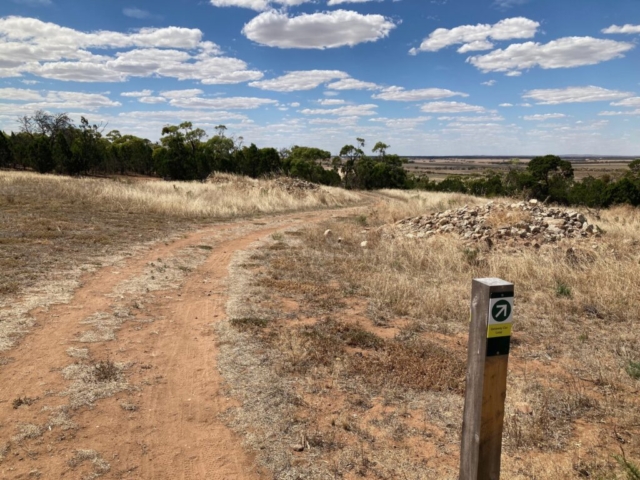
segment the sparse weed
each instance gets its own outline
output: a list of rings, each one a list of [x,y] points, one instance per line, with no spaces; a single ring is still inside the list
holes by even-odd
[[[26,397],[19,397],[13,400],[12,404],[13,408],[13,409],[17,409],[24,405],[27,406],[31,406],[34,402],[35,400],[29,397],[24,396]]]
[[[630,377],[636,380],[640,380],[640,362],[635,362],[630,360],[627,365],[626,367],[626,371]]]
[[[107,360],[96,363],[93,367],[93,377],[96,382],[108,382],[117,381],[120,376],[120,369],[111,360]]]
[[[231,319],[230,323],[235,327],[240,330],[259,329],[265,328],[268,324],[267,320],[260,318],[249,317],[247,318],[241,318]]]
[[[562,281],[557,281],[555,289],[556,296],[561,297],[571,298],[572,296],[572,291],[570,287],[565,283]]]

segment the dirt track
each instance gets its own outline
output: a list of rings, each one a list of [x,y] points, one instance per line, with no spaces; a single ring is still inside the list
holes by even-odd
[[[198,231],[170,244],[159,244],[117,266],[104,268],[86,276],[70,303],[54,306],[47,311],[33,312],[38,324],[17,346],[0,357],[0,458],[0,478],[119,478],[154,479],[251,479],[268,478],[268,473],[257,470],[251,456],[243,450],[240,439],[218,418],[233,402],[224,395],[216,364],[218,349],[211,324],[225,317],[227,267],[233,255],[255,241],[277,231],[318,221],[336,212],[325,211],[284,215],[219,225]],[[68,366],[76,364],[91,368],[98,362],[108,360],[123,368],[119,380],[96,394],[105,397],[92,401],[78,395],[77,382],[68,373]],[[88,324],[86,319],[97,318],[96,313],[117,320],[114,325]],[[72,358],[67,350],[88,348],[86,358]],[[26,397],[34,401],[14,409],[13,400]],[[104,387],[85,380],[81,385],[89,389]],[[93,450],[90,454],[78,454],[78,450]],[[167,284],[158,281],[164,274]]]

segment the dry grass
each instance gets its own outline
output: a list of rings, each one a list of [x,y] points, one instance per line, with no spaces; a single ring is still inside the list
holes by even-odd
[[[255,180],[227,175],[217,184],[191,183],[173,183],[158,181],[130,181],[42,175],[32,173],[0,171],[0,298],[0,352],[10,349],[16,340],[32,327],[33,321],[28,313],[35,308],[68,301],[82,274],[115,262],[134,253],[151,242],[171,239],[192,228],[223,219],[296,210],[342,206],[360,201],[360,196],[340,189],[324,188],[302,192],[289,192],[279,187],[275,180]],[[89,334],[88,341],[95,341],[98,337]]]
[[[509,479],[624,478],[613,456],[622,444],[630,460],[640,459],[640,404],[636,371],[640,358],[640,211],[625,206],[601,212],[599,218],[590,218],[606,231],[601,239],[573,240],[534,249],[470,247],[455,236],[437,236],[427,239],[389,238],[378,227],[405,217],[484,201],[462,196],[391,191],[382,193],[388,201],[361,217],[339,218],[297,234],[279,236],[235,262],[229,314],[238,321],[219,327],[223,343],[220,367],[233,393],[244,402],[229,420],[241,432],[251,431],[247,441],[279,478],[440,478],[456,478],[469,299],[471,278],[497,276],[516,284],[516,322],[511,355],[504,441],[505,449],[503,475]],[[292,454],[291,445],[299,446],[302,435],[311,446],[301,454]]]
[[[360,201],[359,195],[338,188],[326,187],[307,191],[302,195],[289,192],[279,186],[276,180],[260,180],[231,175],[220,176],[224,181],[216,183],[185,182],[143,181],[131,182],[89,178],[77,179],[56,175],[44,175],[22,172],[0,172],[0,191],[4,192],[6,202],[19,201],[12,191],[14,187],[28,183],[32,189],[44,192],[56,191],[58,202],[73,198],[78,205],[106,208],[113,212],[153,214],[160,214],[170,217],[205,218],[231,218],[241,216],[325,207],[336,207]]]

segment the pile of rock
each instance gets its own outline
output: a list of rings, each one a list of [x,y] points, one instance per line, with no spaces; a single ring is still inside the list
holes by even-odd
[[[319,185],[313,183],[308,181],[296,178],[286,177],[279,177],[275,179],[275,186],[289,193],[294,194],[300,194],[301,192],[314,191],[320,189]]]
[[[582,213],[560,208],[547,207],[535,200],[510,204],[489,202],[485,206],[465,207],[402,220],[397,223],[396,228],[408,238],[424,238],[439,234],[454,233],[471,242],[485,241],[490,245],[501,242],[516,243],[539,248],[541,244],[555,242],[564,239],[600,236],[602,231],[595,225],[589,223]]]

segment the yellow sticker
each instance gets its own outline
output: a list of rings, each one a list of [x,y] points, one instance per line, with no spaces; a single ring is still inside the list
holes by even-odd
[[[512,325],[510,322],[505,324],[491,324],[488,326],[487,337],[488,338],[504,337],[511,336],[512,329]]]

